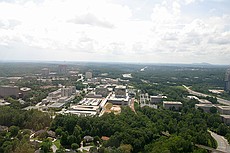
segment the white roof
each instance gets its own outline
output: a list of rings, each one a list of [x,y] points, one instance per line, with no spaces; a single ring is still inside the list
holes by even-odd
[[[175,101],[163,101],[164,104],[183,104],[181,102]]]

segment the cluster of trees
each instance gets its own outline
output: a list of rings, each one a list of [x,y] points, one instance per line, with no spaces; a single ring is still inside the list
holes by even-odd
[[[30,144],[29,138],[30,134],[30,130],[20,130],[19,127],[15,126],[10,126],[8,131],[0,131],[0,152],[3,153],[31,153],[35,151],[34,147]]]
[[[180,113],[167,110],[157,110],[146,107],[137,109],[137,116],[128,108],[122,108],[122,112],[120,115],[106,114],[100,117],[88,117],[67,115],[67,116],[60,115],[56,117],[52,123],[51,128],[53,130],[60,136],[61,144],[70,149],[74,144],[80,145],[80,141],[84,136],[89,135],[95,137],[107,136],[111,138],[108,141],[104,142],[102,148],[99,148],[100,152],[105,152],[109,150],[117,151],[124,146],[133,152],[160,152],[164,151],[173,152],[193,152],[201,149],[195,147],[194,144],[200,144],[212,147],[217,145],[207,130],[209,128],[217,129],[220,123],[220,120],[218,114],[208,114],[194,109],[184,110]],[[164,133],[169,133],[169,135],[165,135]]]
[[[10,107],[6,106],[4,107],[0,107],[0,125],[7,126],[17,126],[21,128],[22,129],[31,129],[36,131],[37,130],[44,129],[45,127],[49,127],[52,120],[49,114],[36,110],[32,110],[24,111],[26,110],[17,109]]]

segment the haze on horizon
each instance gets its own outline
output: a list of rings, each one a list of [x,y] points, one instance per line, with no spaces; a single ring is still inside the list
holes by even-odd
[[[53,0],[0,0],[0,61],[17,60],[62,61],[124,62],[149,63],[196,63],[205,62],[215,64],[230,64],[230,0],[125,0]]]

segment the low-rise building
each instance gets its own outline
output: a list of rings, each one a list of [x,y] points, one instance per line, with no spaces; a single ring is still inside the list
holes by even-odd
[[[153,104],[157,104],[161,102],[162,102],[162,95],[159,95],[155,96],[150,96],[150,103]]]
[[[102,95],[100,94],[96,94],[95,92],[91,92],[89,93],[84,97],[89,98],[102,98]]]
[[[81,100],[78,104],[72,105],[70,107],[65,113],[67,114],[82,115],[89,116],[93,116],[99,114],[102,109],[101,103],[103,102],[103,99],[97,98],[85,98]]]
[[[0,89],[0,97],[14,96],[18,98],[19,96],[20,90],[19,92],[19,87],[17,86],[1,86]]]
[[[205,112],[209,113],[211,108],[216,106],[212,104],[195,104],[195,108],[198,109],[199,108],[203,110]]]
[[[199,98],[195,96],[186,96],[190,99],[194,99],[199,100]]]
[[[115,97],[118,98],[125,98],[127,94],[126,87],[127,86],[123,86],[119,85],[121,86],[116,86],[114,90],[115,92]]]
[[[20,88],[20,93],[21,97],[23,97],[27,95],[28,95],[31,90],[32,89],[27,87],[24,87]]]
[[[101,96],[106,97],[109,93],[109,92],[107,88],[107,86],[102,86],[104,85],[100,86],[97,86],[95,90],[95,93],[98,95],[103,95]]]
[[[182,108],[182,103],[181,102],[173,101],[163,101],[163,106],[165,109],[178,110]]]
[[[5,101],[4,99],[0,99],[0,106],[10,105],[10,103]]]
[[[230,106],[217,106],[217,109],[220,114],[226,115],[230,115]]]
[[[223,122],[228,125],[230,125],[230,115],[220,115],[222,122]]]
[[[213,104],[211,102],[205,99],[198,99],[199,103],[202,104]]]
[[[122,98],[123,97],[117,97],[115,96],[117,95],[113,94],[109,97],[108,102],[112,103],[114,105],[129,105],[129,97],[127,92],[126,95],[126,96]]]

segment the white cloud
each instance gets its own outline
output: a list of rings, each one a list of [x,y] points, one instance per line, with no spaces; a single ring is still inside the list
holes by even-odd
[[[189,0],[182,1],[178,0],[171,1],[169,0],[153,4],[151,14],[146,14],[149,20],[140,20],[136,17],[133,9],[128,5],[115,3],[111,0],[83,0],[70,0],[66,1],[60,0],[45,0],[40,2],[34,1],[18,1],[14,3],[0,2],[0,50],[7,50],[16,54],[12,55],[3,58],[22,58],[19,52],[23,52],[24,58],[32,58],[36,59],[42,56],[33,56],[33,53],[39,50],[41,54],[45,55],[47,59],[51,59],[62,60],[63,57],[66,60],[112,60],[152,62],[191,62],[195,59],[200,61],[230,63],[225,57],[230,54],[229,48],[230,32],[229,28],[230,18],[228,14],[224,14],[221,16],[211,16],[204,18],[195,18],[186,14],[183,8],[185,5],[200,2],[201,1]],[[215,61],[213,56],[219,57],[220,60]],[[147,5],[147,1],[143,7]],[[20,50],[15,46],[19,46]],[[22,51],[24,47],[26,51]],[[1,57],[5,56],[1,53]]]

